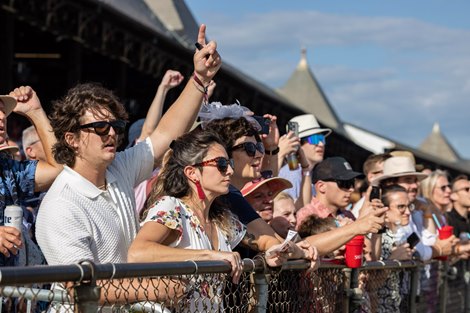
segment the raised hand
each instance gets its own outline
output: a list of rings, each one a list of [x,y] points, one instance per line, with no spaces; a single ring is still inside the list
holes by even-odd
[[[387,207],[383,207],[378,209],[374,210],[363,216],[362,216],[353,223],[352,224],[356,225],[358,230],[358,234],[364,235],[368,233],[377,233],[382,227],[385,221],[385,216],[384,218],[385,213],[388,209]]]
[[[208,86],[210,82],[215,75],[219,69],[222,63],[221,57],[217,51],[217,45],[215,41],[211,41],[206,44],[206,27],[203,23],[199,29],[198,38],[197,42],[202,45],[202,49],[196,51],[193,58],[195,73],[204,85],[204,86]]]
[[[281,136],[279,140],[279,146],[280,150],[278,156],[279,158],[283,160],[289,154],[297,152],[298,149],[299,151],[300,143],[300,139],[294,135],[293,131],[289,131],[286,135]]]
[[[277,117],[273,115],[267,114],[263,115],[264,118],[269,118],[270,120],[269,129],[269,133],[267,134],[262,134],[262,138],[265,148],[269,150],[273,150],[278,147],[279,143],[279,130],[276,121],[277,121]]]
[[[39,99],[35,91],[29,86],[20,86],[22,87],[15,88],[9,95],[13,97],[17,100],[17,104],[13,111],[14,112],[22,115],[26,115],[31,112],[38,110],[43,110]]]
[[[169,90],[180,85],[184,78],[184,77],[180,72],[173,70],[167,70],[163,77],[161,82],[160,85],[164,88],[168,90]]]

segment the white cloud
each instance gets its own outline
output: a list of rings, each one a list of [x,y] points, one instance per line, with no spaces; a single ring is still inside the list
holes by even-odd
[[[258,14],[251,13],[241,17],[218,16],[212,20],[209,15],[205,20],[209,26],[209,36],[218,40],[223,58],[250,76],[273,87],[283,85],[297,65],[300,46],[345,49],[345,59],[338,59],[338,64],[333,66],[315,65],[313,71],[334,107],[341,118],[408,144],[417,145],[429,134],[434,121],[439,121],[445,134],[463,157],[470,157],[468,114],[467,103],[470,99],[470,31],[446,27],[408,18],[350,16],[308,11],[298,12],[286,11]],[[376,47],[383,55],[382,64],[372,66],[365,69],[347,59],[348,48]],[[315,59],[315,63],[322,63],[321,59]]]

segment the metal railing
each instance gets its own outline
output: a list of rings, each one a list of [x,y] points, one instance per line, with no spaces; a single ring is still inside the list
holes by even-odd
[[[422,293],[423,270],[428,265],[411,261],[405,262],[390,261],[382,262],[370,262],[358,269],[351,269],[341,265],[322,264],[316,272],[308,272],[309,263],[302,260],[289,261],[280,268],[268,268],[261,258],[244,259],[244,272],[239,284],[233,284],[229,275],[231,269],[229,263],[221,261],[196,261],[156,263],[114,264],[94,264],[88,261],[66,266],[6,267],[0,269],[0,293],[2,297],[0,312],[160,312],[323,312],[426,312],[430,310]],[[457,274],[447,262],[432,262],[438,267],[438,287],[433,296],[439,304],[432,308],[437,312],[470,312],[468,299],[470,274],[467,263],[460,263],[461,269]]]

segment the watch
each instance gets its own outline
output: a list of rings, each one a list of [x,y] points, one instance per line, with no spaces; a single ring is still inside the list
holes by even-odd
[[[265,149],[265,154],[273,156],[273,155],[277,155],[279,153],[280,149],[279,147],[276,148],[272,150],[269,150]]]

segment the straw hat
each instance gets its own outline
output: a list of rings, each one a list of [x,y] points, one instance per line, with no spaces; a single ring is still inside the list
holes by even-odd
[[[414,161],[408,156],[394,156],[384,161],[383,168],[383,175],[376,177],[371,182],[372,186],[376,186],[382,181],[389,178],[408,176],[412,175],[417,177],[418,181],[425,179],[428,175],[424,173],[418,172],[416,171]]]
[[[331,129],[327,128],[321,128],[317,120],[314,115],[310,114],[303,114],[305,115],[300,115],[295,117],[290,120],[292,122],[297,122],[299,126],[299,138],[303,138],[315,134],[323,133],[325,137],[329,135],[332,131]]]
[[[0,99],[4,104],[5,107],[4,112],[7,117],[11,112],[12,112],[15,107],[17,103],[16,99],[10,96],[6,95],[0,95]]]
[[[18,153],[19,149],[17,146],[11,146],[6,143],[0,145],[0,152],[4,151],[9,152],[12,154]]]

